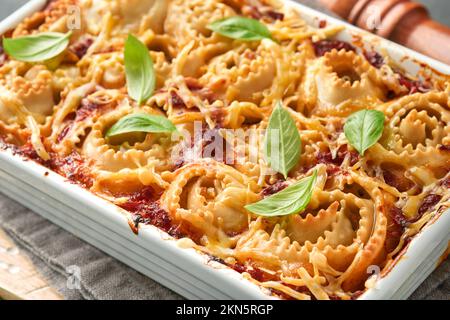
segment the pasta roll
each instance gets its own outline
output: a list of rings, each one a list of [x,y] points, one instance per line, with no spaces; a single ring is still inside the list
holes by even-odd
[[[264,115],[262,110],[256,105],[252,103],[246,102],[240,102],[234,101],[230,106],[221,110],[224,113],[223,118],[221,125],[226,128],[235,129],[241,128],[245,125],[250,125],[259,122],[264,119]]]
[[[381,143],[390,150],[397,154],[401,154],[405,152],[413,155],[417,152],[423,152],[427,149],[441,145],[446,145],[450,143],[450,106],[448,93],[443,92],[441,93],[431,92],[430,93],[410,95],[392,103],[389,103],[382,107],[388,118],[388,125]],[[416,160],[424,160],[423,158],[415,156]],[[426,161],[433,160],[428,158]]]
[[[171,164],[168,159],[170,154],[171,136],[166,134],[155,134],[139,132],[126,134],[105,138],[106,131],[119,120],[126,115],[134,113],[143,113],[161,115],[158,111],[145,107],[141,110],[133,108],[125,104],[104,114],[95,122],[81,147],[81,155],[92,160],[93,172],[99,177],[93,186],[93,191],[103,194],[120,194],[120,190],[123,189],[123,183],[134,186],[132,189],[150,185],[159,190],[166,188],[168,184],[161,178],[161,172],[171,170]]]
[[[283,276],[288,277],[298,277],[295,273],[300,266],[305,267],[311,274],[314,269],[311,256],[320,253],[323,257],[325,265],[321,271],[329,278],[336,277],[331,283],[338,283],[346,290],[352,290],[356,287],[361,286],[361,279],[365,279],[366,268],[377,261],[379,255],[383,253],[383,244],[386,233],[386,217],[380,208],[384,206],[384,200],[381,190],[368,178],[351,173],[343,185],[331,190],[315,190],[311,202],[303,213],[280,219],[276,223],[274,227],[272,223],[265,224],[254,222],[249,232],[255,228],[252,234],[241,238],[238,243],[235,255],[241,258],[256,261],[258,266],[270,269],[283,267]]]
[[[176,48],[182,48],[192,40],[199,41],[206,41],[211,37],[216,38],[216,36],[206,27],[211,23],[224,18],[236,15],[233,9],[220,1],[214,0],[196,0],[190,1],[174,0],[170,2],[164,26],[164,29],[175,41]]]
[[[56,153],[67,155],[74,149],[79,149],[86,136],[91,129],[95,122],[102,113],[117,106],[124,96],[116,90],[98,90],[97,86],[92,83],[88,83],[73,90],[66,94],[57,107],[52,123],[52,133],[48,139]]]
[[[334,49],[319,59],[308,68],[308,74],[304,81],[302,93],[306,95],[306,101],[310,101],[310,105],[306,107],[314,114],[321,116],[346,116],[362,108],[379,103],[384,100],[384,88],[381,79],[378,75],[377,70],[373,67],[363,58],[352,51],[338,51]]]
[[[399,192],[417,193],[421,187],[431,184],[444,177],[448,172],[450,157],[449,153],[438,147],[448,145],[450,140],[450,113],[448,95],[444,93],[429,92],[429,93],[407,96],[391,103],[386,104],[381,107],[387,116],[387,124],[380,142],[368,153],[367,161],[379,167],[379,172],[372,173],[380,177],[389,185],[393,187]]]
[[[2,104],[2,109],[0,109],[0,120],[5,122],[16,121],[18,116],[15,112],[21,112],[25,115],[32,115],[38,123],[43,124],[52,113],[54,104],[55,105],[52,78],[52,74],[43,66],[34,66],[27,71],[23,76],[17,76],[5,82],[5,86],[2,90],[10,91],[17,99],[17,103],[24,107],[19,110],[13,111],[8,106],[8,104]],[[7,107],[9,110],[3,109]]]
[[[263,97],[261,92],[271,87],[272,83],[272,79],[276,77],[277,71],[276,59],[281,57],[281,51],[278,45],[269,40],[263,40],[260,45],[253,49],[245,45],[241,45],[235,49],[228,52],[211,60],[204,75],[199,79],[203,83],[209,83],[213,91],[221,97],[229,101],[235,100],[259,103]]]
[[[141,32],[150,28],[151,29],[158,33],[162,32],[164,27],[164,23],[169,5],[170,1],[148,0],[118,0],[116,4],[126,30],[137,30]],[[140,19],[136,19],[136,17],[140,17]]]
[[[13,96],[13,94],[5,95],[4,93],[0,93],[0,111],[2,115],[0,119],[0,135],[5,138],[5,142],[12,143],[17,145],[21,145],[25,144],[29,135],[28,131],[26,129],[26,122],[29,112],[23,105],[20,100]]]
[[[232,48],[232,45],[230,41],[222,42],[212,41],[204,43],[205,42],[197,42],[193,40],[177,55],[173,62],[173,67],[174,73],[187,77],[192,77],[196,78],[201,77],[204,72],[205,67],[213,58],[223,54]]]
[[[258,197],[256,193],[257,187],[251,184],[245,176],[230,167],[211,159],[205,159],[185,166],[177,171],[168,188],[162,196],[162,203],[173,219],[187,225],[186,228],[192,228],[201,234],[206,236],[205,242],[212,242],[222,240],[227,241],[228,237],[241,233],[248,227],[248,217],[244,206],[255,201]]]
[[[278,270],[282,267],[285,274],[291,275],[295,268],[303,264],[307,264],[309,260],[309,254],[305,248],[301,247],[298,243],[293,241],[286,235],[286,231],[278,225],[273,226],[271,231],[269,227],[266,231],[261,217],[251,223],[249,231],[240,238],[234,250],[234,256],[243,262],[250,259],[255,262],[255,265],[269,270]]]
[[[146,0],[120,0],[116,1],[106,0],[80,0],[84,21],[89,32],[93,34],[99,34],[102,29],[101,23],[102,19],[105,15],[112,14],[114,18],[117,22],[114,28],[113,33],[117,35],[125,35],[131,32],[141,34],[147,29],[151,29],[155,32],[160,33],[163,31],[163,26],[167,11],[168,5],[170,1]]]

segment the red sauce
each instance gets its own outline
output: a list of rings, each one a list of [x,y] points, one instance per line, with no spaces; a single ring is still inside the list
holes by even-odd
[[[50,164],[48,161],[44,161],[43,159],[39,157],[32,145],[31,142],[28,142],[22,146],[9,145],[6,147],[12,150],[14,154],[17,154],[23,156],[32,160],[39,163],[40,164],[46,166]]]
[[[260,282],[275,281],[279,281],[278,277],[264,271],[259,268],[249,259],[246,264],[238,263],[232,264],[228,264],[228,266],[237,272],[242,273],[246,272],[254,279]],[[281,283],[284,285],[298,292],[299,292],[311,295],[313,300],[314,297],[306,286],[295,286],[285,283]],[[285,300],[295,300],[294,298],[281,291],[277,290],[278,289],[269,288],[272,294],[276,295]],[[214,258],[211,259],[221,263],[226,264],[223,260]]]
[[[93,44],[94,40],[93,38],[84,38],[79,40],[70,47],[70,50],[80,59],[82,59],[86,54],[88,50],[91,46]]]
[[[284,14],[279,12],[277,12],[268,7],[264,7],[260,8],[256,6],[250,5],[247,5],[243,6],[242,11],[245,15],[249,16],[254,19],[260,20],[261,19],[266,19],[270,21],[283,20],[284,20]]]
[[[89,165],[81,155],[75,151],[66,157],[62,158],[53,153],[50,153],[50,160],[45,161],[39,157],[30,142],[20,147],[2,142],[0,148],[7,149],[11,149],[14,154],[18,154],[34,161],[58,173],[72,182],[88,189],[93,186],[93,178],[90,172]],[[172,236],[180,238],[183,235],[178,231],[178,227],[172,224],[169,214],[159,206],[157,199],[162,195],[149,186],[139,191],[128,195],[128,201],[119,206],[133,214],[133,222],[137,231],[138,223],[151,224],[165,231]]]
[[[258,20],[262,18],[263,16],[261,12],[258,7],[250,5],[246,5],[242,8],[242,12],[246,15],[250,16],[251,18],[256,19]]]
[[[75,122],[80,122],[93,115],[100,109],[106,105],[101,105],[93,102],[85,98],[86,99],[82,99],[81,103],[79,108],[77,109],[76,114]]]
[[[260,270],[262,269],[253,269],[255,268],[247,270],[247,271],[253,279],[257,280],[258,281],[263,282],[265,277],[265,275],[263,271]]]
[[[385,250],[389,253],[396,249],[405,230],[405,229],[409,223],[408,219],[404,216],[403,211],[394,205],[387,208],[386,209],[388,221],[386,235],[386,239],[384,243]]]
[[[406,76],[399,72],[396,73],[399,75],[399,82],[402,86],[406,87],[409,92],[409,94],[420,93],[425,93],[431,90],[429,86],[426,84],[419,81],[412,80],[406,77]]]
[[[274,184],[263,189],[261,193],[261,194],[263,197],[267,197],[277,193],[281,191],[287,187],[289,185],[284,181],[279,181]]]
[[[418,217],[415,218],[416,221],[420,219],[426,212],[433,210],[437,203],[442,199],[441,195],[434,194],[430,194],[426,196],[422,202],[421,206],[419,208],[418,213]]]
[[[80,122],[96,114],[103,108],[107,106],[107,104],[98,104],[91,101],[85,98],[81,100],[80,106],[74,114],[76,115],[64,121],[72,120],[75,122]],[[57,140],[58,143],[64,140],[64,139],[70,131],[73,125],[72,123],[68,123],[58,135]]]
[[[327,21],[325,20],[320,20],[319,23],[319,28],[323,29],[324,28],[327,26]]]
[[[374,51],[369,51],[371,52],[364,52],[364,55],[367,60],[370,64],[376,68],[380,69],[384,64],[385,63],[384,58],[383,56],[378,53]]]
[[[316,157],[318,163],[328,164],[332,164],[337,166],[341,166],[345,158],[349,153],[350,155],[350,165],[352,166],[358,162],[359,160],[359,155],[357,152],[353,151],[348,151],[348,149],[347,145],[342,145],[339,149],[334,158],[330,150],[323,152],[318,152],[317,156]]]
[[[252,278],[260,282],[264,282],[273,280],[276,278],[270,274],[266,272],[265,272],[258,268],[249,260],[247,265],[245,265],[241,263],[229,264],[228,266],[239,273],[243,273],[245,272],[249,273]]]
[[[78,152],[74,151],[71,154],[64,158],[60,158],[53,154],[51,155],[51,159],[47,165],[47,167],[69,179],[71,182],[76,183],[80,185],[85,188],[90,188],[93,184],[93,178],[90,172],[89,164],[86,161]]]
[[[211,119],[213,120],[218,128],[223,128],[224,126],[225,118],[226,114],[223,109],[219,108],[216,108],[212,110],[210,114]]]
[[[186,164],[184,159],[183,158],[180,158],[176,159],[173,163],[173,170],[176,170],[181,168]]]
[[[176,108],[186,108],[186,105],[182,98],[178,95],[176,91],[172,90],[170,92],[170,101],[173,107]]]
[[[351,300],[356,300],[366,291],[360,290],[358,291],[357,291],[351,295]],[[339,297],[338,300],[340,300]]]
[[[450,188],[450,177],[448,177],[442,181],[441,184],[442,185],[448,188]]]
[[[445,152],[450,152],[450,145],[441,145],[440,147],[439,145],[439,150]]]
[[[34,161],[46,167],[68,179],[71,182],[79,185],[85,188],[90,188],[93,184],[93,178],[90,172],[89,165],[84,158],[79,153],[75,151],[63,158],[52,152],[49,152],[50,160],[44,160],[38,156],[38,155],[30,142],[28,142],[22,146],[9,145],[2,142],[2,148],[12,150],[13,153],[24,157]]]
[[[256,54],[255,52],[250,50],[246,50],[244,53],[245,58],[250,59],[248,60],[252,60],[256,59]]]
[[[338,174],[340,171],[341,173],[341,168],[337,166],[333,165],[328,165],[327,168],[327,173],[328,177],[331,177]]]
[[[389,221],[387,229],[387,237],[385,243],[385,247],[388,253],[396,248],[398,244],[400,239],[404,233],[406,227],[412,223],[417,221],[427,212],[433,209],[436,205],[442,198],[440,195],[432,194],[428,194],[424,199],[418,211],[418,215],[412,219],[408,219],[403,213],[403,211],[395,206],[390,207],[387,211],[389,216],[388,215]]]
[[[392,186],[399,190],[399,191],[404,192],[413,188],[415,184],[410,180],[405,178],[403,175],[396,173],[391,171],[383,170],[383,177],[385,181],[388,185]]]
[[[230,265],[231,268],[239,273],[243,273],[246,272],[247,268],[242,264],[240,263],[236,263],[232,265]]]
[[[331,51],[335,49],[339,51],[343,49],[347,51],[356,51],[355,47],[353,47],[350,43],[338,40],[321,40],[317,42],[314,42],[313,44],[316,56],[320,57],[325,55],[326,53]]]
[[[397,208],[396,206],[392,206],[389,211],[389,214],[392,220],[395,224],[397,226],[401,227],[402,229],[406,227],[409,223],[408,224],[408,220],[404,215],[401,209]]]
[[[159,200],[161,193],[149,186],[148,186],[139,191],[128,195],[128,199],[125,203],[118,205],[122,208],[132,213],[135,230],[137,230],[140,223],[153,225],[168,233],[170,235],[176,238],[181,238],[182,234],[178,231],[178,227],[172,224],[172,222],[168,212],[160,207]]]
[[[0,67],[2,67],[6,61],[7,60],[7,56],[5,52],[4,51],[2,43],[2,40],[0,43]]]
[[[62,131],[58,134],[57,138],[57,142],[59,143],[66,137],[72,126],[73,125],[70,124],[66,125]]]
[[[265,12],[265,15],[275,21],[278,20],[283,21],[284,19],[284,14],[282,13],[271,10],[269,10]]]
[[[202,141],[202,158],[211,158],[219,162],[230,164],[234,164],[235,156],[233,146],[226,141],[219,132],[220,126],[216,126],[218,127],[211,129],[207,129],[203,132]]]

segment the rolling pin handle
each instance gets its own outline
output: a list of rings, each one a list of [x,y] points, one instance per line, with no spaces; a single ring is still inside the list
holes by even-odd
[[[421,4],[408,0],[319,0],[325,7],[357,26],[427,55],[450,65],[450,28],[431,19],[427,9]]]

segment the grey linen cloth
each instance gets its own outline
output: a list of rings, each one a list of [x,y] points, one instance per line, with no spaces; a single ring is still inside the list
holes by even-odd
[[[37,268],[49,282],[55,288],[67,299],[121,299],[125,300],[158,299],[182,299],[177,294],[123,264],[15,202],[0,193],[0,225],[14,241],[22,252],[26,253]],[[447,259],[419,288],[410,298],[414,299],[439,299],[450,300],[450,263]],[[3,0],[0,6],[0,20],[25,1]],[[80,267],[79,286],[74,286],[70,279],[74,277],[73,266]],[[321,9],[314,1],[302,0],[302,2],[316,8]]]
[[[55,288],[67,299],[117,299],[124,300],[131,299],[135,300],[150,299],[181,299],[178,295],[147,277],[137,272],[69,233],[15,202],[0,194],[0,226],[14,241],[22,252],[26,253],[31,259],[35,266],[48,281],[51,286]],[[74,266],[80,269],[79,277],[74,271]]]

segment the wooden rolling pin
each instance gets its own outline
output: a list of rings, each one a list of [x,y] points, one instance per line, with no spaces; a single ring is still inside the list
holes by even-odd
[[[377,34],[450,65],[450,28],[431,19],[428,11],[422,4],[408,0],[317,0],[324,6],[338,15],[361,28]]]

